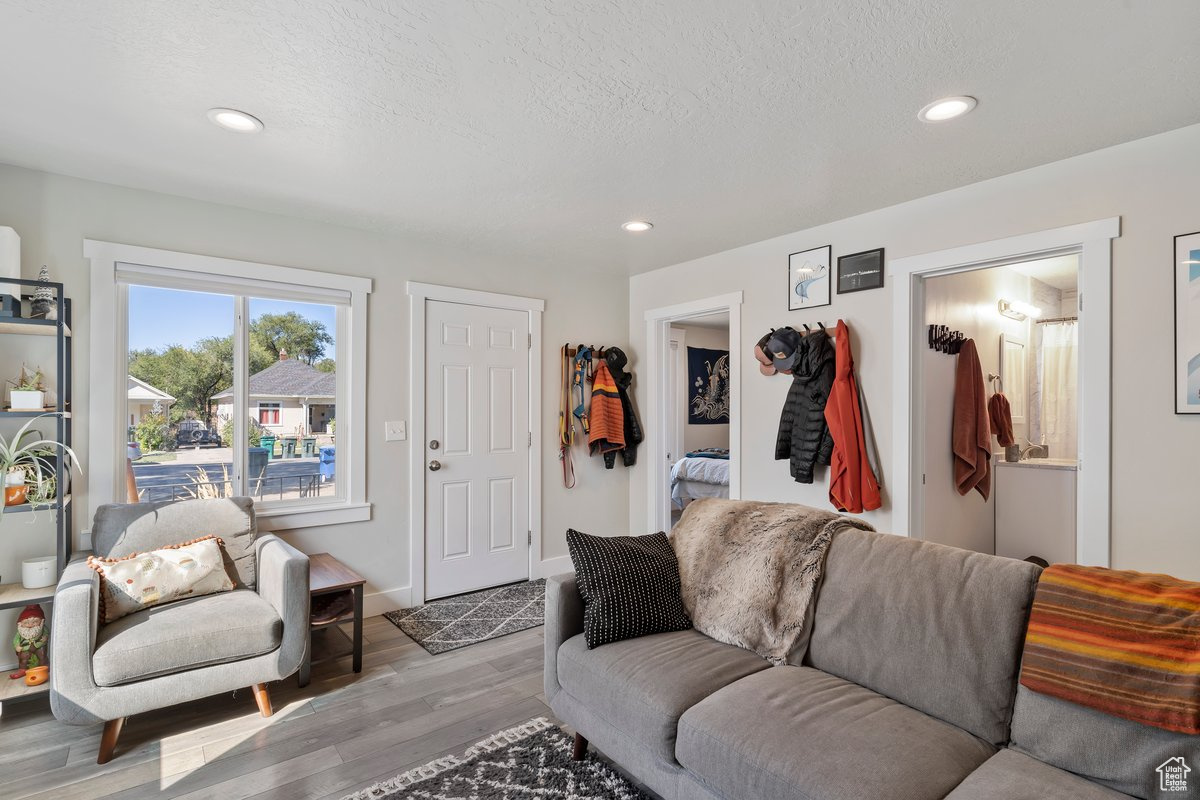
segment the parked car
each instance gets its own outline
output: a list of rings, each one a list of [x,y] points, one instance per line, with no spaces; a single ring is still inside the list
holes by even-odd
[[[178,425],[176,436],[176,446],[202,446],[209,445],[217,447],[221,447],[221,439],[218,432],[210,429],[198,420],[183,420]]]
[[[127,457],[132,461],[136,461],[142,457],[143,453],[140,446],[137,442],[132,441],[127,443]]]

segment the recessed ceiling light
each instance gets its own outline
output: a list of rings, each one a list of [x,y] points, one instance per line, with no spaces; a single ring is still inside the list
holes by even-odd
[[[621,226],[625,231],[632,232],[644,232],[653,228],[653,224],[647,221],[633,220],[635,221],[628,221]]]
[[[962,116],[974,109],[977,105],[977,100],[969,96],[955,96],[937,100],[925,106],[917,115],[920,120],[926,122],[941,122]]]
[[[264,127],[263,123],[255,117],[243,111],[227,108],[212,108],[207,111],[207,116],[210,121],[221,128],[238,133],[252,133],[262,131]]]

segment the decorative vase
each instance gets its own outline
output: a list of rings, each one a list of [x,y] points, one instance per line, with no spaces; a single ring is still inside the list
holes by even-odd
[[[33,589],[42,588],[54,585],[57,581],[56,560],[55,555],[22,560],[22,586],[27,589]]]
[[[11,410],[16,411],[40,411],[44,409],[45,405],[45,392],[36,390],[30,391],[13,389],[11,392]]]
[[[25,473],[23,469],[7,472],[4,482],[4,503],[5,507],[25,504],[27,496],[27,487],[25,481]]]
[[[35,289],[31,306],[31,313],[34,318],[56,319],[57,315],[53,292],[49,285],[49,275],[47,267],[43,264],[38,277],[38,285]]]

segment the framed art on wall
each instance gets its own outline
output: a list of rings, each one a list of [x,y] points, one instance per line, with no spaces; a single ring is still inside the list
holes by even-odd
[[[880,248],[838,257],[837,264],[838,293],[841,294],[872,289],[882,288],[884,284],[884,248]]]
[[[703,424],[729,424],[730,377],[729,351],[687,346],[687,357],[689,381],[687,423],[692,425]]]
[[[788,283],[789,289],[789,310],[800,310],[830,305],[831,301],[831,290],[829,277],[832,259],[832,246],[825,246],[790,254]]]
[[[1194,233],[1179,235],[1174,238],[1175,355],[1175,414],[1200,414],[1200,231]]]

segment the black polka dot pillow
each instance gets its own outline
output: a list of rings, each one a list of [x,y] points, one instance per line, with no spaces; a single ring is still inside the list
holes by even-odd
[[[576,573],[576,582],[585,606],[584,625],[585,640],[589,649],[609,643],[656,633],[685,630],[693,627],[681,599],[678,561],[666,533],[641,536],[592,536],[572,529],[567,531],[567,542]]]

